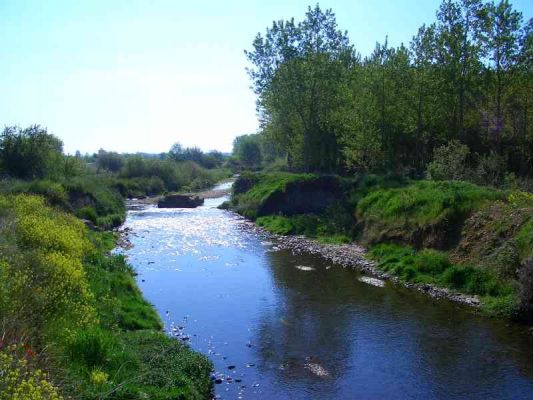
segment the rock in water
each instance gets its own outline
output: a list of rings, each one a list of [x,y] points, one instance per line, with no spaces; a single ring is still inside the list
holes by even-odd
[[[383,287],[385,286],[385,282],[382,280],[376,278],[365,276],[361,276],[357,279],[360,281],[377,287]]]
[[[194,208],[204,204],[204,199],[197,196],[193,196],[176,194],[175,194],[165,196],[158,201],[158,208]]]
[[[296,268],[303,271],[311,271],[315,270],[315,268],[307,266],[299,265],[295,266],[295,268]]]
[[[330,375],[328,371],[323,367],[317,363],[308,363],[303,366],[317,376],[322,377],[327,377]]]

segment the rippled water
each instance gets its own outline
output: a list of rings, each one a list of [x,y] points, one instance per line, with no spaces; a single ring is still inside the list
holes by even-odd
[[[189,342],[191,346],[209,356],[215,365],[216,376],[224,382],[215,385],[217,396],[224,399],[523,399],[533,399],[533,336],[526,328],[480,317],[461,307],[387,284],[383,287],[353,271],[341,268],[314,256],[293,256],[290,252],[277,250],[273,239],[256,231],[251,224],[231,212],[215,209],[225,198],[207,200],[203,207],[191,210],[146,208],[129,212],[126,225],[132,229],[131,241],[135,246],[125,253],[138,272],[138,282],[146,298],[153,303],[164,320],[168,332]]]

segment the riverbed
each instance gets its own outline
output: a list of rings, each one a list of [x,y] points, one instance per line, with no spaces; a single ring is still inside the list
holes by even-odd
[[[533,333],[526,327],[480,316],[472,309],[443,300],[437,300],[393,284],[362,275],[357,271],[329,262],[317,255],[307,254],[294,255],[276,244],[276,240],[233,212],[216,209],[227,197],[205,199],[205,205],[195,209],[159,209],[149,204],[129,210],[126,225],[132,245],[125,253],[138,274],[138,283],[145,296],[156,308],[164,321],[166,331],[208,356],[214,364],[215,395],[222,399],[533,399]]]

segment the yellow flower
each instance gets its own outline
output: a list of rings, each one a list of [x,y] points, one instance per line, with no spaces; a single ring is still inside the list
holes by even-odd
[[[91,382],[96,385],[101,385],[106,383],[108,379],[108,374],[98,369],[96,369],[91,372],[90,379]]]

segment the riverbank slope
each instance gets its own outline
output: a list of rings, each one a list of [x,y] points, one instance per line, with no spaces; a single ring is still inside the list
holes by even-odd
[[[211,395],[212,385],[209,377],[212,367],[208,359],[177,340],[170,338],[162,332],[162,323],[154,308],[144,300],[134,278],[134,272],[121,255],[110,253],[116,244],[117,236],[109,232],[90,231],[77,217],[48,206],[42,197],[29,195],[1,195],[0,200],[0,318],[0,372],[0,398],[58,399],[72,397],[83,399],[109,398],[114,399],[205,399]]]
[[[321,243],[338,244],[356,242],[368,248],[364,265],[372,265],[380,271],[409,286],[481,307],[488,314],[530,321],[532,314],[533,292],[533,195],[521,192],[509,193],[458,181],[414,181],[368,176],[350,179],[333,176],[319,176],[311,174],[268,173],[245,173],[235,182],[231,201],[226,206],[247,217],[271,232],[283,235],[304,235]]]

